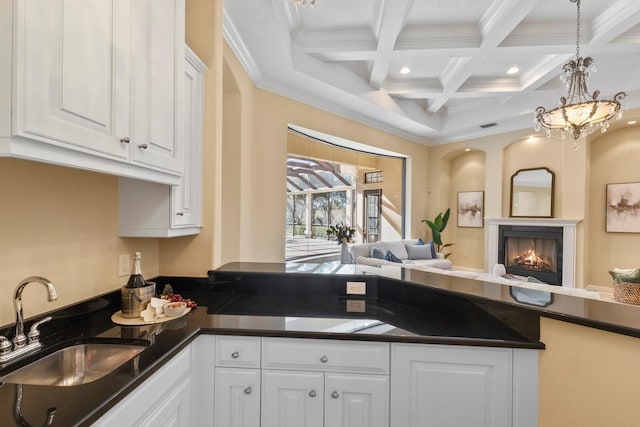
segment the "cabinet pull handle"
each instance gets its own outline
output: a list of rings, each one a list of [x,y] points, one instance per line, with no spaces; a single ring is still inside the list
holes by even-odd
[[[333,391],[331,394],[331,396],[333,399],[337,399],[339,397],[339,393],[337,391]]]
[[[232,358],[234,359],[238,359],[239,357],[239,352],[235,351],[237,352],[233,352],[231,355]]]
[[[248,395],[251,394],[252,390],[250,386],[244,389],[244,393]]]
[[[126,144],[130,143],[130,138],[128,137],[124,137],[120,138],[120,140],[121,143],[126,143]]]
[[[175,214],[179,216],[184,216],[184,212],[182,211],[178,212]]]
[[[328,358],[327,357],[323,355],[320,359],[320,360],[322,363],[326,363],[328,362]]]
[[[315,398],[317,394],[316,394],[315,390],[312,389],[309,393],[309,395],[311,398]]]
[[[148,144],[141,144],[137,146],[140,147],[138,148],[145,149],[145,151],[148,147]]]

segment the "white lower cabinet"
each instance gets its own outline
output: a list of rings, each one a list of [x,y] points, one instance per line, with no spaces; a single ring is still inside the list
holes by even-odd
[[[483,427],[537,426],[537,351],[499,348],[407,344],[397,344],[391,345],[391,425],[407,427]]]
[[[219,427],[260,427],[260,369],[229,368],[215,367],[214,416],[214,426]]]
[[[389,425],[389,380],[387,375],[365,375],[355,374],[325,373],[325,426],[338,427],[384,427]]]
[[[275,338],[262,338],[262,427],[389,427],[389,344],[372,342]]]
[[[190,415],[191,411],[191,348],[189,347],[182,351],[124,399],[112,408],[93,425],[99,427],[109,427],[113,426],[124,427],[157,426],[186,427],[191,425]]]
[[[261,427],[323,427],[324,374],[320,372],[290,371],[276,371],[266,370],[261,373],[263,378],[262,399],[262,408]]]
[[[538,350],[420,344],[245,336],[222,336],[202,335],[96,422],[94,426],[173,426],[258,427],[538,427]]]

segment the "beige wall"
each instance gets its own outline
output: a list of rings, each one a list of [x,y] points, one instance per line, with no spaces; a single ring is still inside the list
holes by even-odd
[[[239,233],[240,239],[240,261],[280,261],[284,259],[285,214],[286,204],[283,195],[286,180],[287,126],[293,124],[317,131],[408,155],[416,165],[409,179],[417,191],[413,193],[411,214],[413,230],[421,230],[420,221],[426,209],[426,198],[421,195],[427,181],[426,165],[428,148],[423,146],[269,92],[257,88],[247,79],[246,74],[230,49],[225,46],[225,60],[237,83],[242,101],[240,116],[242,137],[239,203],[242,228]],[[222,144],[233,144],[238,142],[225,140]]]
[[[156,239],[124,239],[118,237],[118,218],[117,177],[14,159],[0,158],[0,240],[0,271],[2,275],[0,282],[0,325],[14,323],[13,292],[18,282],[29,276],[37,275],[46,277],[55,284],[60,299],[52,303],[47,302],[45,289],[36,284],[28,285],[23,295],[25,317],[31,317],[42,312],[74,303],[118,288],[126,283],[127,277],[118,278],[118,254],[132,255],[136,250],[143,253],[143,275],[148,278],[158,275],[158,243]]]
[[[221,184],[222,164],[222,86],[223,67],[222,58],[222,0],[186,0],[186,43],[205,64],[208,68],[205,78],[203,146],[203,181],[202,232],[196,236],[160,240],[160,273],[164,275],[178,275],[205,276],[208,269],[220,264],[221,244],[220,232],[222,219],[221,209],[223,197]]]
[[[587,271],[590,283],[603,286],[612,286],[612,278],[607,272],[613,268],[640,268],[640,261],[638,254],[638,248],[640,244],[640,234],[634,233],[611,233],[605,231],[606,211],[606,185],[613,183],[640,182],[640,127],[636,126],[607,133],[591,142],[590,170],[588,211],[590,215],[585,223],[589,238]]]
[[[447,227],[451,240],[443,240],[443,243],[455,243],[453,246],[444,251],[453,253],[450,258],[454,265],[478,269],[484,269],[484,228],[474,228],[458,227],[457,193],[471,191],[485,191],[485,153],[478,151],[472,151],[460,155],[451,161],[451,190],[455,197],[451,202],[451,216]]]
[[[541,324],[541,341],[546,344],[546,350],[540,352],[539,367],[539,427],[573,426],[588,427],[633,427],[639,425],[637,406],[637,401],[640,394],[640,371],[637,366],[640,355],[640,339],[616,334],[550,319],[543,318]]]

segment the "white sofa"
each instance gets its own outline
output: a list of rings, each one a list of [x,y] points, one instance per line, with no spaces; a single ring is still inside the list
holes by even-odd
[[[539,291],[550,292],[560,294],[592,299],[601,299],[599,292],[578,288],[570,288],[542,283],[528,281],[526,277],[514,276],[517,278],[509,279],[502,277],[497,277],[490,273],[480,272],[435,269],[427,266],[415,266],[414,268],[418,270],[455,277],[460,277],[470,279],[474,279],[483,282],[487,282],[519,287]]]
[[[360,264],[377,266],[384,265],[390,265],[401,266],[407,268],[412,268],[419,266],[448,270],[452,269],[452,263],[441,254],[435,253],[430,243],[422,244],[416,239],[402,239],[404,240],[358,244],[353,244],[349,245],[349,250],[352,260],[356,264]],[[374,255],[387,255],[389,251],[401,262],[394,262]],[[380,252],[373,252],[375,250]]]

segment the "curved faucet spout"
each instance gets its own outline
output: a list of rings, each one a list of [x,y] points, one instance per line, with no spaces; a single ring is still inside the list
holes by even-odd
[[[24,323],[22,303],[22,293],[25,287],[30,283],[41,283],[47,290],[47,298],[49,302],[57,300],[58,298],[56,290],[53,284],[46,278],[38,276],[33,276],[22,280],[17,286],[14,295],[14,305],[16,313],[16,333],[14,339],[14,346],[18,348],[24,346],[27,340],[27,338],[24,333]]]

